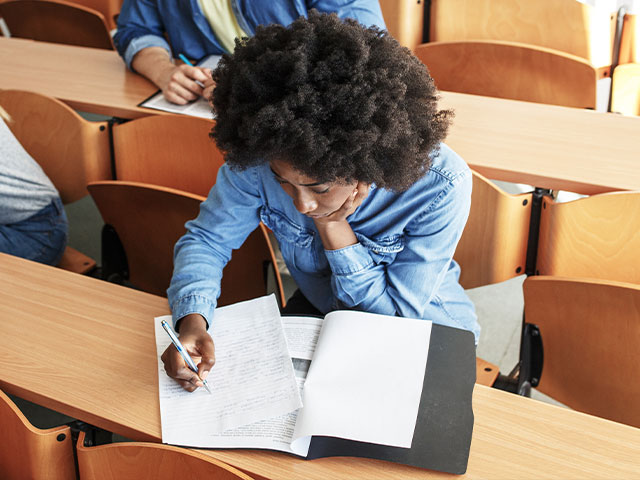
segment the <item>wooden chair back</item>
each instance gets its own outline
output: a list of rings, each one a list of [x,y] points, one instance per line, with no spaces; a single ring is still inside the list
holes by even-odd
[[[380,0],[380,5],[383,16],[388,32],[402,45],[412,50],[423,41],[424,12],[425,2],[418,2],[414,0]]]
[[[122,6],[123,0],[71,0],[71,3],[77,4],[94,10],[99,12],[103,15],[110,30],[116,29],[116,18],[120,12]]]
[[[483,176],[474,171],[471,207],[467,223],[456,250],[454,257],[461,267],[460,283],[466,289],[501,282],[519,275],[524,274],[531,207],[532,193],[516,195],[507,194]]]
[[[4,20],[12,36],[16,37],[48,42],[113,50],[114,48],[106,21],[103,15],[95,10],[61,0],[7,0],[0,3],[0,15]]]
[[[177,115],[158,115],[141,118],[113,127],[114,154],[117,180],[146,183],[173,188],[199,195],[206,196],[216,180],[218,170],[224,162],[224,157],[208,135],[214,123],[208,119]]]
[[[437,87],[441,90],[581,108],[596,109],[596,92],[597,70],[585,60],[572,55],[542,47],[502,41],[459,41],[457,42],[435,42],[423,44],[416,48],[415,54],[427,67]]]
[[[640,427],[640,359],[640,286],[628,283],[559,277],[533,276],[527,278],[524,283],[525,318],[527,322],[539,326],[543,348],[544,362],[538,390],[574,409],[590,414],[635,426]]]
[[[77,454],[80,476],[81,480],[112,480],[125,479],[148,480],[173,480],[177,478],[192,479],[239,480],[253,480],[250,476],[231,466],[197,451],[168,445],[142,442],[125,442],[89,447],[84,445],[85,433],[81,431],[77,444]]]
[[[90,183],[88,188],[106,224],[114,227],[126,252],[130,282],[145,291],[165,296],[173,272],[173,248],[178,239],[186,232],[185,223],[198,215],[200,204],[205,197],[170,188],[133,182],[106,181]],[[220,306],[254,298],[266,294],[265,267],[269,262],[275,266],[275,257],[265,227],[261,225],[250,235],[239,250],[234,252],[231,260],[224,269],[220,296],[217,302]],[[284,297],[279,274],[274,267],[279,300],[284,304]]]
[[[618,65],[614,70],[612,79],[611,102],[611,111],[627,115],[640,116],[640,63],[630,63],[628,64]]]
[[[631,63],[640,63],[640,14],[636,13],[628,13],[624,15],[620,41],[619,57],[618,62],[620,64]]]
[[[86,186],[89,181],[111,179],[110,150],[108,128],[107,122],[91,122],[84,119],[65,104],[56,99],[32,92],[13,90],[0,90],[0,105],[10,114],[12,121],[7,124],[13,133],[25,149],[39,164],[56,187],[64,204],[79,200],[88,194]],[[96,266],[96,261],[68,246],[58,267],[81,274],[89,272]]]
[[[541,215],[536,269],[539,274],[572,277],[584,277],[628,282],[640,284],[640,192],[615,192],[596,195],[565,203],[556,203],[547,198],[543,199]]]
[[[431,0],[430,21],[430,41],[498,40],[524,43],[558,50],[584,59],[596,67],[610,66],[612,62],[613,39],[615,31],[615,14],[606,9],[593,7],[582,2],[569,0]]]
[[[34,427],[5,393],[0,390],[0,429],[3,439],[0,451],[0,476],[7,480],[37,479],[60,480],[75,480],[76,476],[74,455],[70,428],[66,425],[47,429],[41,429]]]

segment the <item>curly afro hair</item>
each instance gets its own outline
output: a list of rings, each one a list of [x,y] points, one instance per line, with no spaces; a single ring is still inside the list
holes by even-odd
[[[312,9],[308,18],[300,17],[289,26],[271,25],[258,28],[254,37],[237,40],[234,53],[223,57],[213,75],[216,85],[212,99],[217,120],[211,134],[232,168],[244,168],[277,159],[287,161],[298,171],[320,182],[361,181],[397,191],[405,190],[425,173],[430,164],[429,154],[446,136],[452,112],[437,109],[437,90],[424,65],[387,33],[375,27],[367,28],[352,20],[341,21],[335,14],[321,14]]]

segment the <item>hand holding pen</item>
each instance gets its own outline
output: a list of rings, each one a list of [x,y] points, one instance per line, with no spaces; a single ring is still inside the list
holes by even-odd
[[[211,393],[206,377],[215,362],[215,351],[213,342],[206,329],[206,321],[199,315],[193,314],[187,316],[180,320],[180,338],[179,340],[165,321],[162,325],[172,340],[172,344],[165,351],[161,357],[168,375],[176,380],[185,390],[192,391],[203,386]],[[200,357],[200,362],[197,366],[189,354],[190,351],[192,355]]]

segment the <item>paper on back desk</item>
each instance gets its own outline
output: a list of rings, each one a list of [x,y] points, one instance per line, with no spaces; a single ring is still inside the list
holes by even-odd
[[[398,447],[410,448],[416,423],[426,369],[432,322],[351,311],[336,311],[326,315],[304,387],[303,396],[304,408],[300,411],[294,434],[294,443],[308,436],[327,436]]]
[[[210,331],[216,347],[216,363],[207,379],[213,391],[211,396],[201,387],[191,394],[166,375],[160,356],[171,341],[160,325],[162,317],[155,318],[162,434],[162,442],[197,447],[203,437],[264,419],[285,414],[300,408],[302,405],[283,331],[275,296],[260,298],[216,309]]]

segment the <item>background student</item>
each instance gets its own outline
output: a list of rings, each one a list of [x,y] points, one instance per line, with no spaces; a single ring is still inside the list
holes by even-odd
[[[459,268],[452,257],[469,213],[472,175],[465,162],[442,142],[450,124],[451,112],[437,109],[437,91],[423,64],[392,38],[374,27],[368,29],[354,21],[341,21],[337,16],[311,12],[308,20],[302,17],[286,28],[278,25],[258,28],[254,37],[244,40],[231,56],[224,56],[213,75],[217,85],[212,96],[217,119],[211,135],[226,156],[216,182],[196,219],[187,223],[187,233],[176,243],[173,278],[167,294],[181,341],[194,357],[200,357],[200,374],[205,376],[214,363],[214,345],[206,330],[212,321],[223,268],[232,254],[261,221],[275,233],[287,266],[298,286],[294,308],[323,314],[336,309],[352,309],[382,314],[426,319],[474,332],[476,339],[480,331],[473,305],[458,282]],[[169,347],[162,356],[167,372],[189,391],[201,385],[197,375],[187,368],[174,347]]]
[[[68,231],[67,217],[60,198],[56,189],[41,168],[16,139],[6,122],[10,122],[9,114],[0,107],[0,252],[5,253],[48,264],[55,265],[59,262],[66,247]]]
[[[146,77],[159,87],[168,101],[178,104],[184,104],[202,95],[209,99],[213,86],[210,70],[186,65],[175,65],[171,60],[181,54],[192,60],[198,61],[206,56],[233,52],[235,39],[253,35],[258,25],[280,24],[286,26],[300,16],[306,16],[312,7],[321,12],[334,12],[341,18],[352,18],[368,26],[375,25],[385,28],[378,0],[304,0],[272,0],[250,1],[228,0],[160,0],[152,2],[140,0],[125,0],[117,21],[117,32],[114,38],[115,45],[128,67]]]

